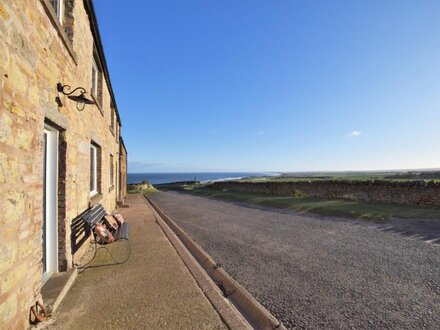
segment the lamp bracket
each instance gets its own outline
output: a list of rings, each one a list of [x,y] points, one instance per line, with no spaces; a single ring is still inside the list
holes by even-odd
[[[65,95],[70,95],[76,92],[76,91],[80,91],[81,94],[85,94],[86,92],[85,88],[79,87],[76,88],[70,92],[68,91],[72,88],[71,87],[70,85],[62,85],[61,83],[57,83],[57,90]]]

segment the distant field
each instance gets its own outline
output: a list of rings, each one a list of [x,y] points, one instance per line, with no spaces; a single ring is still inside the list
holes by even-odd
[[[303,173],[284,173],[279,176],[273,176],[254,178],[245,178],[239,181],[246,182],[290,182],[322,180],[345,180],[358,181],[379,180],[402,181],[407,181],[420,180],[440,182],[440,171],[418,171],[396,172],[325,172]]]
[[[322,215],[355,218],[378,221],[385,221],[391,217],[404,218],[440,219],[440,207],[427,207],[404,205],[388,204],[370,203],[336,199],[328,200],[310,197],[284,197],[261,194],[214,190],[202,185],[194,186],[195,185],[175,186],[169,185],[168,189],[178,190],[201,196],[229,201],[239,202],[269,207],[314,213]]]

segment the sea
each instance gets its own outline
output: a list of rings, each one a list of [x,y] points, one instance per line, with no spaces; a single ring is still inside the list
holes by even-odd
[[[246,178],[247,177],[256,177],[275,176],[279,175],[278,173],[248,172],[201,172],[199,173],[128,173],[127,176],[128,183],[139,183],[143,181],[148,181],[152,184],[157,184],[174,182],[187,181],[195,181],[208,182],[221,181]]]

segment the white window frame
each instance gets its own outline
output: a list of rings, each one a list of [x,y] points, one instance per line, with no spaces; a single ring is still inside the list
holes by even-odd
[[[91,162],[92,169],[91,167],[90,172],[91,177],[92,175],[91,182],[93,183],[93,187],[90,187],[90,196],[94,196],[94,195],[98,194],[98,172],[97,167],[98,163],[97,159],[98,155],[98,147],[92,144],[90,145],[91,155],[93,152],[94,157],[93,158],[93,163]]]
[[[64,0],[58,0],[57,12],[57,16],[61,25],[63,25],[64,9]]]
[[[98,95],[98,78],[99,72],[98,67],[94,58],[93,57],[92,66],[92,94],[96,99]]]
[[[110,184],[109,186],[110,188],[114,186],[114,157],[111,153],[110,156]]]
[[[45,227],[45,245],[46,251],[42,252],[45,254],[45,271],[42,275],[42,283],[44,284],[50,277],[54,273],[58,272],[58,173],[59,153],[58,149],[59,131],[49,125],[45,125],[44,130],[44,134],[46,134],[46,148],[45,155],[46,159],[45,164],[45,179],[44,186],[46,197],[44,220],[46,222]]]
[[[53,8],[58,19],[61,25],[63,24],[64,8],[64,0],[55,0],[56,6],[56,8]],[[52,3],[52,0],[51,1]]]

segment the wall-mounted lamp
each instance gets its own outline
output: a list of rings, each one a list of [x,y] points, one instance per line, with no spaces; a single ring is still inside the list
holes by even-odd
[[[65,95],[67,95],[69,99],[70,99],[77,102],[76,106],[78,111],[80,111],[84,110],[86,104],[95,104],[94,100],[89,99],[85,96],[86,92],[85,88],[79,87],[75,88],[75,89],[70,92],[69,92],[71,88],[69,85],[63,85],[59,82],[57,85],[57,90]],[[60,98],[56,96],[56,101],[60,107],[64,106],[63,105]],[[71,95],[76,92],[79,91],[80,95]]]

